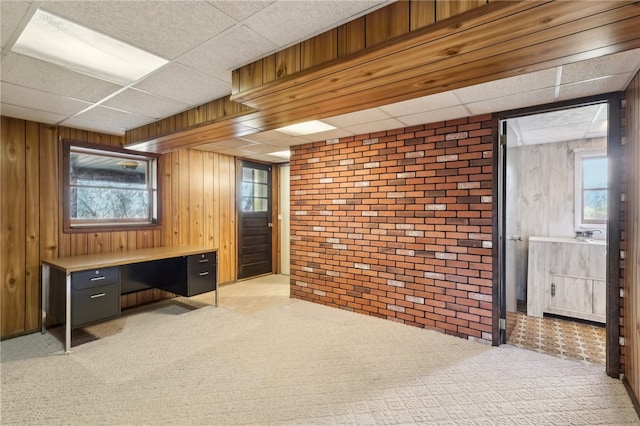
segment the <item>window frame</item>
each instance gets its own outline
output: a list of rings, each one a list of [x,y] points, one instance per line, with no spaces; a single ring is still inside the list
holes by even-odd
[[[607,218],[601,221],[589,221],[585,222],[584,217],[584,193],[585,189],[583,183],[583,163],[585,159],[604,158],[608,160],[608,157],[606,148],[592,148],[594,149],[574,150],[574,213],[575,217],[574,221],[575,231],[586,230],[601,230],[603,233],[594,235],[594,238],[604,238],[608,224],[608,211]],[[607,192],[607,198],[609,195],[609,184],[607,181],[607,186],[604,188]]]
[[[160,155],[155,153],[139,152],[118,147],[65,139],[62,144],[62,154],[60,158],[60,172],[62,176],[62,188],[60,196],[60,202],[62,206],[63,228],[63,233],[79,233],[125,231],[148,230],[159,229],[161,224],[161,186]],[[147,172],[147,188],[150,200],[148,220],[138,221],[120,220],[116,219],[97,222],[82,220],[75,220],[71,218],[71,202],[70,191],[71,187],[70,162],[72,151],[83,151],[125,160],[147,161],[150,166]]]

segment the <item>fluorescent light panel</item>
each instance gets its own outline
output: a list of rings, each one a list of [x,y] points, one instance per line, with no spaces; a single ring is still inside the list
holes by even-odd
[[[291,155],[291,152],[287,150],[288,151],[283,151],[273,152],[266,155],[289,159]]]
[[[167,60],[140,49],[57,16],[38,9],[14,45],[12,51],[61,66],[68,69],[94,77],[113,82],[126,85],[135,81],[166,64]]]
[[[297,136],[312,134],[336,129],[337,128],[326,123],[316,120],[305,122],[283,127],[276,130],[285,133],[292,135]]]

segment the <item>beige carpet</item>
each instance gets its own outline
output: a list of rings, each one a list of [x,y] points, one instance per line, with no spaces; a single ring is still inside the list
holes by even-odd
[[[132,311],[121,317],[115,331],[74,346],[70,355],[63,355],[61,342],[52,334],[34,334],[1,342],[2,403],[1,423],[9,425],[93,424],[315,425],[403,425],[426,424],[449,425],[640,424],[622,382],[607,377],[601,366],[588,365],[510,346],[496,348],[425,330],[275,295],[262,305],[256,302],[234,306],[231,295],[254,284],[260,288],[260,281],[240,283],[220,289],[220,307],[192,308],[211,295],[200,296],[196,302],[179,299]]]

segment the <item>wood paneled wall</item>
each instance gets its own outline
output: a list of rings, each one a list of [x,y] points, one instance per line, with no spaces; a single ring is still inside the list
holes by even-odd
[[[625,145],[626,153],[625,157],[626,165],[625,169],[627,186],[626,190],[625,243],[624,300],[623,310],[624,314],[624,374],[629,385],[636,397],[640,397],[640,290],[638,286],[640,282],[640,142],[640,72],[633,80],[626,91],[626,141]]]
[[[61,187],[61,172],[59,168],[60,138],[78,140],[114,146],[122,146],[125,138],[9,118],[2,116],[0,148],[0,235],[0,305],[0,337],[5,338],[38,330],[40,322],[40,259],[181,244],[196,244],[219,248],[219,282],[235,281],[236,273],[235,207],[235,157],[191,150],[176,151],[161,157],[161,228],[152,230],[77,233],[64,234],[62,224],[62,207],[59,203]],[[171,296],[159,290],[151,290],[123,296],[122,307],[144,303]]]
[[[377,45],[393,38],[486,4],[489,0],[400,0],[355,20],[316,36],[233,71],[232,76],[232,94],[240,93],[301,71]]]

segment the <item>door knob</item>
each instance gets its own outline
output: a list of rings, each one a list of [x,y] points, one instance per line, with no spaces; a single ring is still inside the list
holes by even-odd
[[[522,241],[523,239],[523,237],[518,235],[511,235],[513,236],[509,236],[508,239],[514,241]]]

